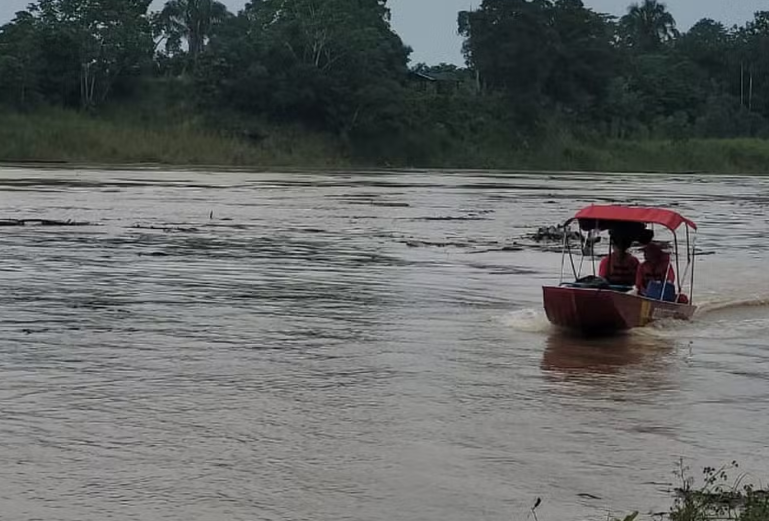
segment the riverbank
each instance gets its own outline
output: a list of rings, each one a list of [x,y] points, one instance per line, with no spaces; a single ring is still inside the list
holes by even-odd
[[[347,164],[346,154],[341,146],[329,137],[305,131],[297,126],[274,127],[263,139],[238,138],[219,131],[211,130],[195,118],[175,119],[161,125],[144,123],[140,117],[94,117],[67,110],[48,110],[29,114],[11,113],[0,114],[0,162],[11,163],[44,162],[57,162],[81,164],[140,164],[250,166],[254,165],[331,167]]]
[[[650,514],[653,519],[668,519],[672,521],[716,521],[728,519],[734,521],[765,521],[769,519],[769,491],[755,487],[752,482],[756,477],[740,472],[738,462],[733,462],[720,468],[708,467],[703,469],[702,483],[698,484],[681,459],[674,474],[679,483],[674,490],[675,498],[669,512],[659,512]],[[635,521],[640,518],[639,513],[635,512],[621,519],[614,518],[614,521]],[[737,473],[736,477],[730,473]]]
[[[160,164],[184,166],[217,165],[225,167],[385,167],[515,169],[566,171],[710,173],[717,174],[769,174],[769,141],[757,139],[689,140],[629,140],[583,143],[568,135],[553,137],[536,146],[524,146],[518,143],[490,143],[474,142],[471,137],[459,138],[455,137],[420,147],[416,152],[401,151],[372,158],[359,153],[349,144],[331,135],[314,132],[298,126],[261,125],[259,132],[216,130],[196,117],[178,118],[161,125],[147,123],[145,118],[113,114],[108,117],[93,117],[72,110],[48,110],[28,114],[0,113],[0,162],[56,162],[82,164]]]

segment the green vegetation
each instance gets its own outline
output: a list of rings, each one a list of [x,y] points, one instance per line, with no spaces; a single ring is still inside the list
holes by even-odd
[[[259,166],[304,167],[335,167],[367,166],[372,163],[354,155],[335,136],[312,131],[298,124],[290,125],[261,124],[261,139],[254,140],[214,129],[200,118],[159,125],[143,124],[135,118],[119,116],[120,111],[110,111],[102,115],[91,115],[67,109],[48,108],[30,113],[0,112],[0,158],[6,162],[63,161],[78,164],[96,163],[109,164],[157,163],[183,166],[208,165],[228,167]],[[699,139],[683,141],[649,140],[644,141],[612,140],[592,144],[579,142],[573,138],[563,137],[547,141],[536,149],[516,149],[476,142],[447,145],[429,161],[411,162],[395,156],[381,158],[380,164],[392,167],[407,167],[427,165],[435,167],[623,172],[705,172],[762,174],[769,164],[769,143],[759,139]]]
[[[695,480],[688,474],[689,470],[681,460],[675,474],[680,481],[680,486],[675,490],[676,499],[668,514],[657,513],[653,517],[673,521],[765,521],[769,519],[769,491],[756,489],[752,484],[748,483],[748,476],[743,474],[731,483],[727,471],[738,469],[738,464],[734,462],[718,469],[711,467],[703,469],[704,479],[702,486],[695,487]],[[636,521],[639,516],[638,511],[626,517],[621,521]]]
[[[746,482],[748,476],[743,474],[734,482],[729,482],[728,470],[738,470],[738,464],[734,461],[730,465],[719,468],[708,467],[703,470],[704,484],[696,489],[694,479],[688,476],[688,468],[681,463],[676,473],[681,481],[681,487],[677,489],[678,497],[670,513],[670,521],[712,521],[725,519],[739,521],[766,521],[769,517],[769,492],[755,489],[754,485]]]
[[[769,153],[769,54],[762,51],[769,38],[769,12],[759,12],[743,26],[728,28],[713,20],[703,20],[683,34],[663,4],[652,0],[632,5],[620,20],[586,8],[580,0],[483,0],[478,10],[458,13],[458,32],[463,35],[466,66],[415,64],[409,67],[409,50],[391,28],[386,0],[254,0],[235,15],[215,0],[169,0],[160,12],[149,11],[150,0],[38,0],[0,29],[0,161],[59,160],[82,162],[308,166],[371,165],[429,167],[625,171],[688,171],[734,173],[767,173]]]
[[[270,136],[257,144],[216,132],[193,120],[160,126],[146,126],[124,118],[91,116],[70,110],[58,109],[47,109],[29,114],[8,113],[0,115],[0,158],[9,162],[62,161],[82,164],[91,163],[107,164],[158,163],[178,165],[211,165],[234,166],[259,165],[328,167],[349,164],[336,140],[320,134],[307,131],[299,126],[274,127]]]

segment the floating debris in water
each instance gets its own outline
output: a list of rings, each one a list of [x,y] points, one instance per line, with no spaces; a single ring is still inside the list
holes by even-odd
[[[571,241],[577,241],[582,242],[586,240],[579,232],[566,230],[563,225],[559,226],[554,226],[540,227],[537,232],[527,237],[537,242],[562,242],[567,238]],[[599,240],[593,239],[597,243],[601,238],[596,238]]]
[[[83,222],[68,220],[64,221],[60,220],[42,219],[0,219],[0,227],[29,226],[29,225],[44,226],[59,226],[63,227],[70,226],[90,226],[93,224],[89,222]]]
[[[405,244],[409,247],[439,247],[443,248],[448,247],[454,247],[463,248],[472,246],[469,242],[449,241],[434,241],[426,240],[407,239],[397,241]]]

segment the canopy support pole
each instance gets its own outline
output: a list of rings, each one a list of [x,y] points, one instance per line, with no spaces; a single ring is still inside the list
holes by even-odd
[[[565,258],[566,256],[568,239],[567,234],[567,225],[563,226],[564,235],[562,249],[562,259],[561,264],[560,275],[559,286],[563,284],[564,276]]]
[[[675,253],[676,261],[676,269],[677,279],[676,277],[677,285],[677,292],[678,294],[682,293],[682,273],[680,269],[679,254],[679,249],[677,237],[677,233],[673,231]],[[688,251],[688,244],[687,249]]]
[[[571,244],[568,236],[567,229],[567,224],[564,227],[564,241],[565,247],[568,251],[569,258],[572,269],[574,277],[575,282],[578,278],[577,270],[575,265],[571,248]]]
[[[665,292],[666,288],[669,284],[669,272],[672,266],[672,262],[669,258],[668,264],[667,264],[663,278],[663,282],[662,289],[659,299],[661,302],[665,300]]]
[[[598,221],[596,221],[596,226],[595,228],[589,237],[590,243],[591,260],[593,275],[595,278],[596,274],[595,251],[595,247],[596,237],[598,237],[600,233],[598,226]]]
[[[694,302],[694,286],[695,276],[694,276],[696,260],[696,231],[693,235],[691,242],[691,288],[690,303],[693,304]],[[687,240],[688,242],[689,229],[687,225]]]

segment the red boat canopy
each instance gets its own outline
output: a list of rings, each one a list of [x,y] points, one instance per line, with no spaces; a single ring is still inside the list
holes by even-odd
[[[592,205],[579,211],[574,218],[579,220],[614,221],[632,222],[645,224],[650,223],[658,224],[664,226],[673,231],[674,231],[684,223],[696,231],[697,227],[693,221],[685,218],[676,212],[664,209],[639,207],[633,207],[610,205]]]

